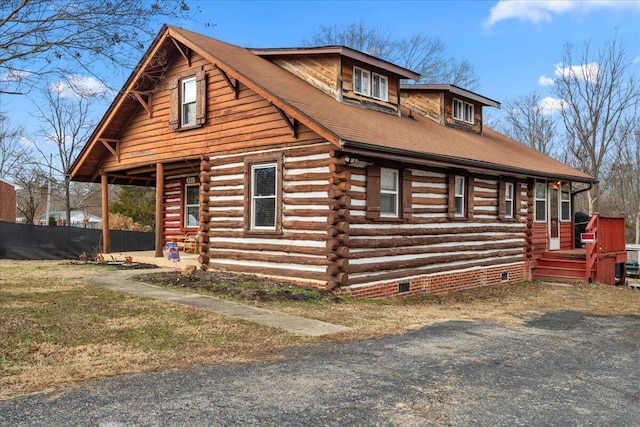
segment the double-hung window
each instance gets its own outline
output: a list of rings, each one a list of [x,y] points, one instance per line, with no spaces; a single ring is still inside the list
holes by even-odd
[[[412,174],[410,169],[402,169],[386,168],[374,165],[366,167],[366,218],[370,219],[387,221],[408,220],[412,218]]]
[[[504,196],[505,204],[505,218],[514,218],[514,183],[507,182],[509,183],[505,183],[505,192]]]
[[[181,127],[194,126],[196,125],[196,76],[181,80]]]
[[[370,96],[370,72],[366,70],[356,67],[354,67],[354,93],[366,96]]]
[[[563,183],[561,186],[561,221],[571,221],[570,200],[570,187],[568,183]]]
[[[251,208],[250,212],[251,220],[251,224],[250,228],[256,230],[276,230],[277,200],[277,172],[278,168],[276,163],[251,165]]]
[[[185,211],[184,224],[185,227],[198,227],[199,223],[199,184],[187,184],[185,187],[185,206],[184,213]]]
[[[380,173],[380,212],[381,216],[392,217],[398,217],[399,187],[399,171],[394,169],[381,168]]]
[[[474,105],[456,98],[454,98],[452,108],[453,108],[452,115],[455,120],[463,121],[470,124],[474,124]]]
[[[468,103],[464,103],[464,121],[468,123],[473,124],[474,122],[474,108],[473,104]]]
[[[546,221],[547,209],[547,185],[545,181],[536,181],[535,190],[535,221],[543,222]]]
[[[169,81],[169,128],[177,131],[198,128],[206,123],[206,106],[207,102],[206,85],[206,72],[202,69],[200,69],[180,74]]]
[[[373,72],[372,87],[372,98],[384,101],[388,101],[388,81],[387,77],[374,73]]]
[[[464,176],[455,175],[454,193],[455,213],[455,217],[465,217],[465,194],[466,180]]]
[[[464,120],[464,105],[463,101],[454,98],[453,103],[453,118],[457,120]]]

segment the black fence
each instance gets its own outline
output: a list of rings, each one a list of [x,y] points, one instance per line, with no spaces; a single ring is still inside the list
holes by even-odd
[[[74,227],[56,227],[29,225],[0,222],[0,259],[38,260],[77,259],[83,252],[90,256],[97,254],[102,249],[102,230],[78,228]],[[111,230],[110,235],[111,252],[154,250],[155,246],[155,234],[120,230]]]

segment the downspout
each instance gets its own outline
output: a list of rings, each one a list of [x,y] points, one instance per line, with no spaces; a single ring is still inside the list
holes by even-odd
[[[574,200],[575,196],[584,192],[589,191],[590,191],[593,186],[593,183],[589,183],[589,187],[573,192],[571,192],[571,211],[572,217],[571,217],[573,224],[573,233],[572,231],[574,241],[573,245],[575,248],[575,243],[577,236],[575,235],[576,231],[575,214],[575,207]]]

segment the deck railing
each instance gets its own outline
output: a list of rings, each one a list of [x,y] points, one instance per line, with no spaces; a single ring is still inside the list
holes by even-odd
[[[593,233],[594,238],[592,242],[588,242],[585,244],[586,250],[586,257],[585,280],[590,283],[593,279],[593,274],[597,260],[599,244],[598,239],[600,235],[599,230],[599,215],[595,212],[591,217],[591,218],[585,229],[585,233]]]
[[[586,265],[585,278],[588,283],[594,279],[602,283],[615,284],[615,264],[626,261],[625,218],[621,217],[602,216],[594,212],[585,230],[586,233],[593,233],[593,242],[586,243]]]

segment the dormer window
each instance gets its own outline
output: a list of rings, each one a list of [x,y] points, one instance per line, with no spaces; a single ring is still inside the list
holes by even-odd
[[[472,124],[474,123],[474,105],[456,98],[453,98],[453,119],[466,122]]]
[[[383,101],[388,101],[388,77],[357,67],[354,67],[353,77],[354,81],[354,93]]]
[[[468,123],[473,124],[474,122],[474,108],[473,104],[468,103],[464,103],[464,121]]]
[[[369,90],[370,82],[370,72],[354,66],[354,93],[362,95],[369,96],[370,92]]]
[[[372,87],[372,94],[373,98],[384,101],[388,101],[388,81],[387,77],[374,73],[373,72]]]

